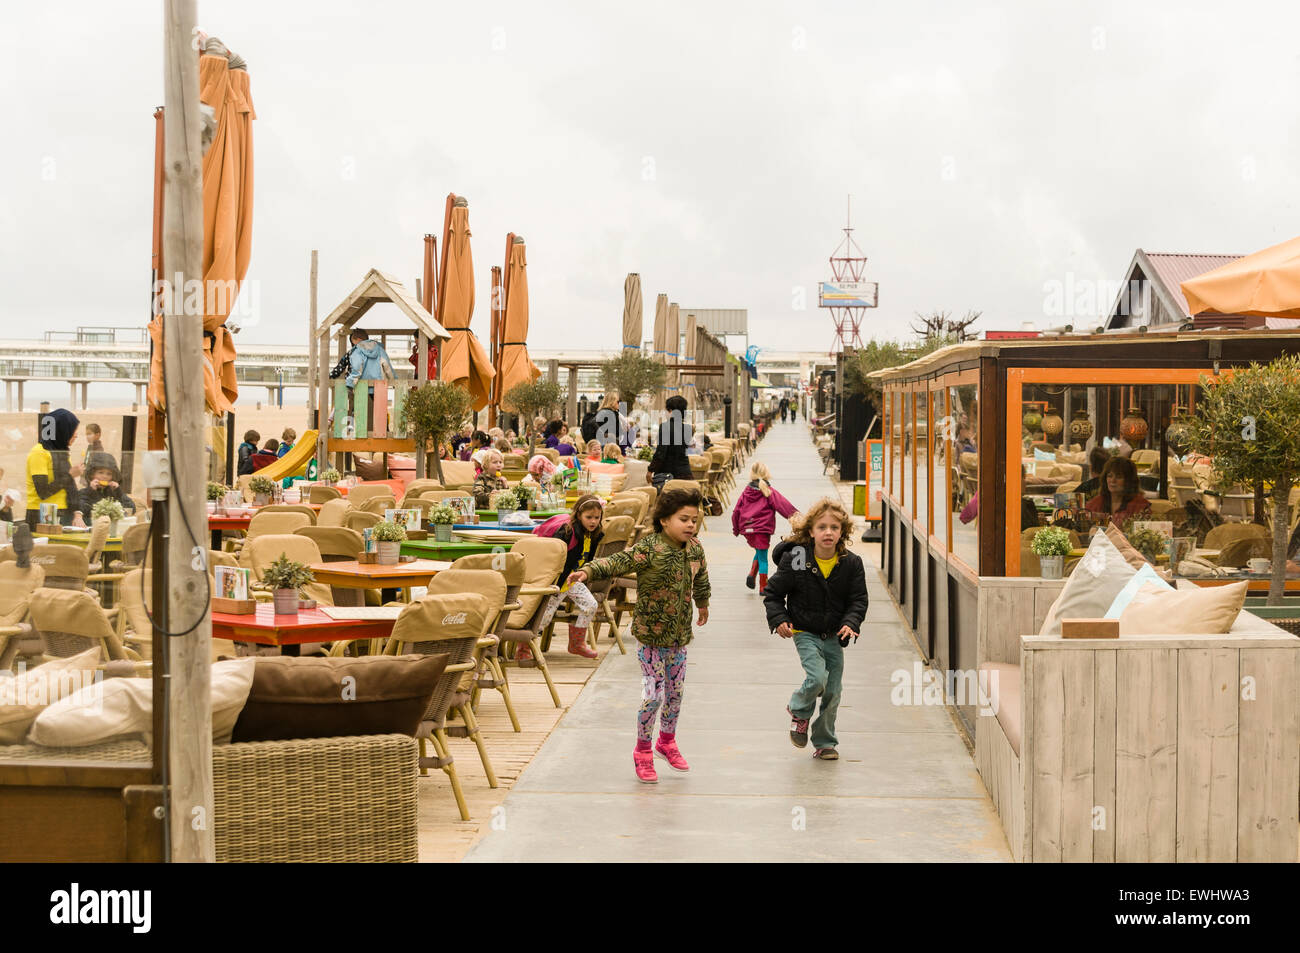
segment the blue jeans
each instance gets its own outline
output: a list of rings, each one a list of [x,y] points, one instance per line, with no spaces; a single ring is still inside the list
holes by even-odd
[[[838,742],[835,733],[835,720],[842,693],[843,651],[838,639],[833,637],[822,639],[816,635],[796,630],[794,642],[806,675],[803,685],[792,694],[789,704],[790,711],[798,717],[811,719],[810,738],[815,748],[835,748]],[[820,708],[814,720],[813,715],[820,696]]]

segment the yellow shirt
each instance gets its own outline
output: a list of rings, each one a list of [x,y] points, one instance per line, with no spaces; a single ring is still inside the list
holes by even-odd
[[[838,555],[834,555],[828,559],[824,559],[814,556],[824,578],[828,578],[838,562]]]
[[[26,462],[26,482],[27,500],[26,507],[29,512],[39,512],[39,508],[42,503],[50,503],[57,504],[61,510],[68,509],[66,489],[61,488],[50,497],[42,498],[37,493],[33,477],[43,475],[49,480],[53,480],[54,475],[53,460],[50,452],[38,443],[29,452]]]

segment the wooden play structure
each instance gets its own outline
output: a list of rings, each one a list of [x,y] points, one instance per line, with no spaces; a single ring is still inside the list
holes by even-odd
[[[355,452],[378,453],[407,453],[415,455],[417,472],[423,472],[425,450],[398,428],[407,393],[427,380],[429,349],[450,338],[446,330],[395,277],[372,268],[358,285],[314,331],[315,357],[313,364],[317,401],[317,459],[323,467],[333,453],[332,465],[341,470],[346,469],[346,456]],[[395,374],[395,379],[359,380],[350,397],[344,376],[331,380],[328,374],[336,361],[349,351],[351,331],[376,303],[392,303],[410,323],[410,328],[364,328],[371,338],[377,339],[387,352]],[[408,359],[409,349],[390,350],[389,340],[413,338],[419,353],[413,373]]]

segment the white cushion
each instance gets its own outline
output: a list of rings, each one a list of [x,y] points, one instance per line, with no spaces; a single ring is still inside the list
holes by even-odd
[[[1136,572],[1104,533],[1095,533],[1086,552],[1079,560],[1057,598],[1050,608],[1039,635],[1059,635],[1061,631],[1060,619],[1065,618],[1096,618],[1103,617],[1116,597]]]
[[[47,708],[38,715],[31,729],[30,740],[37,744],[54,747],[83,747],[123,737],[144,736],[147,741],[152,729],[152,680],[147,678],[112,678],[78,691]],[[239,714],[248,698],[257,658],[242,658],[212,664],[211,672],[212,723],[214,744],[228,742]]]
[[[0,744],[22,744],[32,724],[41,712],[51,705],[83,688],[95,676],[101,651],[98,646],[73,656],[53,659],[37,666],[13,678],[0,678]]]

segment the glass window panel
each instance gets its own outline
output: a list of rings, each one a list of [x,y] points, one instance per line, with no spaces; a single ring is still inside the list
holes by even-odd
[[[903,394],[903,407],[901,437],[902,445],[901,455],[902,465],[902,498],[905,513],[912,514],[914,501],[912,488],[914,457],[914,401],[912,392],[908,391]]]
[[[903,430],[902,417],[902,396],[901,392],[894,392],[892,399],[891,430],[892,460],[891,467],[892,478],[891,489],[893,498],[901,504],[903,496],[902,434]]]
[[[929,431],[928,394],[925,390],[915,394],[915,422],[914,429],[916,445],[915,510],[918,525],[926,529],[930,524],[929,465],[928,459],[929,449]]]
[[[944,390],[931,391],[931,424],[929,438],[931,453],[931,487],[928,524],[932,534],[946,541],[946,516],[943,502],[948,496],[947,475],[949,455],[947,451],[946,394]]]
[[[954,479],[958,481],[952,496],[952,535],[950,551],[972,569],[978,571],[980,507],[979,501],[978,410],[978,385],[970,384],[949,388],[948,397],[952,431],[952,456],[956,469]]]

